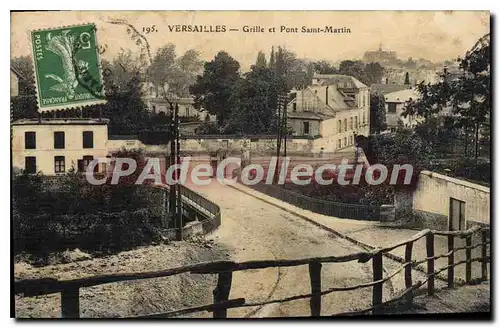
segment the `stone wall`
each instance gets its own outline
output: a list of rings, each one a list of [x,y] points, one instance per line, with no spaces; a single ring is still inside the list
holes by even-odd
[[[274,155],[276,152],[276,139],[271,137],[261,138],[232,138],[227,138],[189,138],[181,139],[180,146],[183,153],[187,155],[206,154],[217,151],[219,149],[227,149],[229,155],[240,155],[245,149],[249,150],[251,155]],[[170,148],[169,144],[165,145],[147,145],[136,139],[125,139],[121,140],[108,140],[107,144],[109,153],[117,151],[123,148],[129,149],[140,148],[150,153],[161,152],[167,152]],[[290,155],[295,154],[308,154],[312,156],[315,154],[319,154],[321,146],[313,141],[316,141],[312,139],[287,139],[287,151]],[[318,145],[315,150],[314,144]]]

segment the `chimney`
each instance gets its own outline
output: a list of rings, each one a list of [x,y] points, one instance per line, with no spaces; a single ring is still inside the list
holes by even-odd
[[[328,107],[328,91],[329,87],[327,84],[326,89],[326,104]]]

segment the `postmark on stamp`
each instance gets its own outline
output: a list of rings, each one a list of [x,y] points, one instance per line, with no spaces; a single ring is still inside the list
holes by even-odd
[[[56,110],[105,103],[103,82],[100,66],[98,46],[96,36],[96,29],[94,24],[85,24],[32,31],[31,36],[35,75],[35,81],[37,92],[38,108],[39,112]]]

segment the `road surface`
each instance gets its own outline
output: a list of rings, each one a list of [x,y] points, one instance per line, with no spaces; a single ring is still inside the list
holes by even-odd
[[[221,206],[222,225],[213,235],[215,241],[230,250],[231,258],[236,261],[275,259],[294,259],[348,254],[362,250],[356,246],[306,221],[279,208],[215,181],[207,186],[186,185]],[[244,297],[247,302],[264,301],[270,299],[278,299],[297,295],[310,293],[310,285],[308,265],[287,268],[273,268],[249,271],[239,271],[234,273],[230,298]],[[322,290],[337,286],[349,286],[372,281],[372,273],[371,262],[363,264],[354,261],[346,263],[324,263],[322,270]],[[335,292],[322,297],[322,315],[328,315],[371,307],[372,293],[371,287],[347,292]],[[228,314],[231,318],[244,316],[265,317],[310,316],[309,298],[279,304],[271,304],[258,308],[229,309]],[[384,287],[384,301],[392,292],[390,285]]]

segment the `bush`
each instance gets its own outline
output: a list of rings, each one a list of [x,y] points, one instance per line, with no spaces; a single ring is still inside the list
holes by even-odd
[[[61,177],[43,177],[39,175],[20,175],[13,178],[13,214],[14,254],[27,253],[32,254],[43,263],[51,252],[58,252],[76,248],[92,253],[105,253],[116,252],[151,243],[160,239],[160,230],[167,227],[164,191],[147,185],[111,185],[105,184],[98,186],[89,184],[83,176],[72,171]]]
[[[59,215],[43,214],[21,215],[15,212],[14,219],[14,254],[27,253],[38,255],[45,258],[49,253],[78,248],[86,252],[102,254],[118,252],[143,245],[147,245],[161,240],[161,217],[154,214],[151,210],[142,209],[131,212],[127,211],[111,213],[94,213],[70,215]]]

